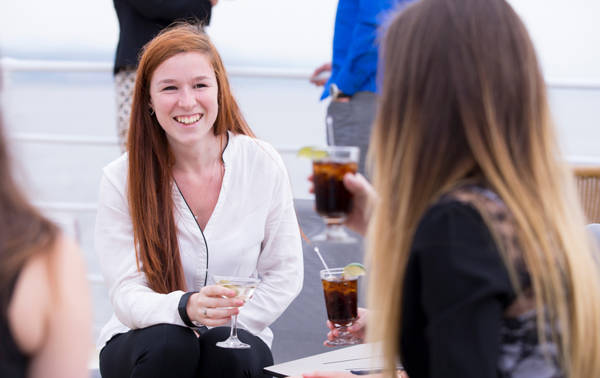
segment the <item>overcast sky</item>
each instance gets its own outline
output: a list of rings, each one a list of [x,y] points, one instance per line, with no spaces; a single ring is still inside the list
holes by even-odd
[[[220,0],[215,9],[209,32],[226,61],[233,64],[309,67],[329,59],[336,0]],[[111,0],[0,0],[0,53],[5,56],[75,59],[112,60],[118,33],[118,26]],[[600,0],[509,0],[524,20],[535,43],[546,76],[550,78],[600,81]]]

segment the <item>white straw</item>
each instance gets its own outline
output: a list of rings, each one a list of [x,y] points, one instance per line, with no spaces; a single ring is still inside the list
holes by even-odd
[[[317,254],[322,263],[326,270],[328,274],[328,276],[331,276],[331,274],[328,267],[323,258],[320,252],[318,247],[316,246],[313,247],[314,250]]]
[[[318,247],[314,245],[310,239],[305,235],[301,228],[300,227],[300,232],[301,236],[306,242],[309,246],[311,246],[316,253],[323,265],[328,274],[328,277],[332,275],[320,252]]]

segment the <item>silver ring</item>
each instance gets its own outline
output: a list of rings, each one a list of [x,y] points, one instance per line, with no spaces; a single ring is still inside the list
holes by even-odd
[[[208,308],[204,308],[203,311],[203,313],[204,317],[208,318],[207,309]]]

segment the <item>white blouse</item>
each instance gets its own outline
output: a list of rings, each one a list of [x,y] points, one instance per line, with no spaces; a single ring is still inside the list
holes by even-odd
[[[262,280],[251,299],[239,310],[238,325],[261,338],[267,345],[271,346],[273,335],[268,326],[277,319],[301,290],[303,278],[303,262],[300,236],[289,179],[281,157],[268,143],[242,135],[229,134],[229,140],[223,154],[225,169],[221,190],[214,210],[203,233],[174,182],[173,184],[174,213],[182,264],[188,291],[196,291],[213,282],[211,278],[213,274],[240,276],[258,276]],[[105,167],[100,186],[99,201],[95,232],[95,247],[107,286],[114,313],[100,333],[97,347],[101,348],[116,334],[163,323],[185,326],[179,315],[177,307],[183,291],[159,294],[149,288],[144,274],[137,269],[133,240],[133,233],[126,193],[128,158],[125,154]]]

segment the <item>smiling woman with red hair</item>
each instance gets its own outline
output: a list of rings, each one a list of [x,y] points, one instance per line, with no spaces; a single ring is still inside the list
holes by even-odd
[[[270,347],[273,335],[268,327],[286,308],[301,289],[303,273],[300,235],[287,173],[280,156],[270,145],[253,137],[231,93],[223,64],[214,46],[198,27],[182,23],[162,32],[144,48],[137,73],[128,140],[128,152],[107,166],[101,184],[96,230],[96,246],[115,314],[100,334],[100,369],[104,378],[129,376],[226,377],[262,377],[262,368],[273,363]],[[215,274],[259,278],[261,282],[247,304],[235,297],[235,291],[209,283]],[[238,311],[239,338],[252,346],[249,350],[221,349],[214,344],[226,338],[230,328],[223,327]]]

